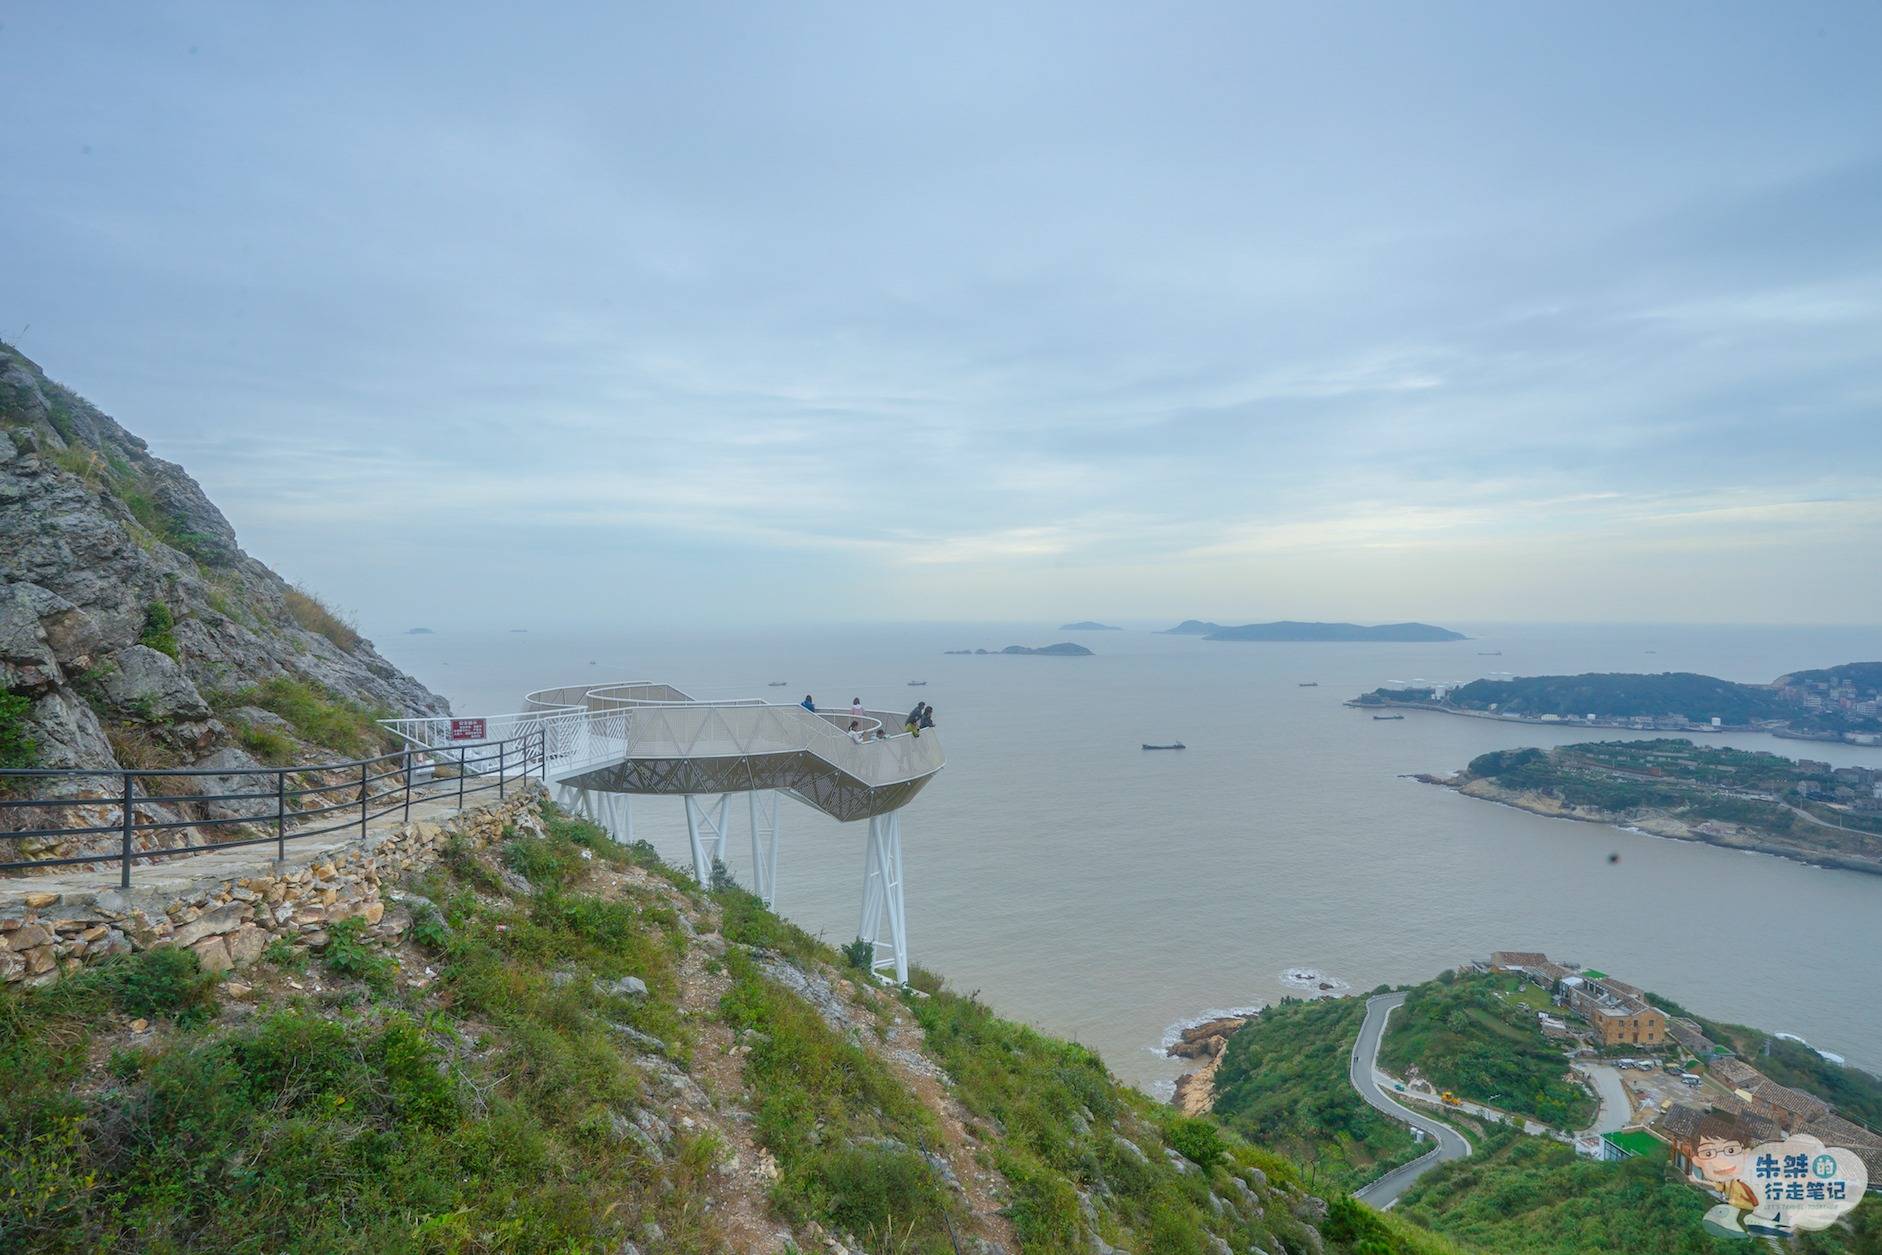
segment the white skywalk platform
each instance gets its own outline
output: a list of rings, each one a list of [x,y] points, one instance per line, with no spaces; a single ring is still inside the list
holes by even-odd
[[[709,885],[713,863],[725,859],[733,794],[745,794],[752,845],[754,891],[769,905],[774,905],[782,795],[846,822],[868,821],[863,902],[858,935],[875,944],[875,966],[906,982],[908,965],[899,813],[945,764],[939,738],[932,729],[919,736],[903,731],[901,714],[869,709],[858,721],[849,709],[813,712],[797,704],[771,704],[760,699],[696,700],[675,687],[646,680],[543,689],[528,695],[523,711],[495,716],[393,720],[386,725],[409,743],[448,763],[452,744],[540,737],[542,777],[562,805],[602,825],[619,840],[633,841],[633,797],[675,794],[683,799],[695,875]],[[861,741],[851,735],[851,722],[860,722]]]

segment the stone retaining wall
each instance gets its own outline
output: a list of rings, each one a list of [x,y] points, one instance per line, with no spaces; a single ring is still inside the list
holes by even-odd
[[[326,943],[326,925],[355,916],[393,936],[411,923],[397,911],[390,918],[381,888],[396,875],[431,865],[450,836],[463,836],[474,848],[497,840],[508,825],[537,830],[540,786],[530,786],[510,798],[439,820],[417,820],[331,848],[296,852],[291,844],[287,860],[277,861],[258,848],[252,874],[209,876],[179,885],[174,872],[184,864],[156,865],[171,874],[129,889],[55,893],[36,888],[31,880],[0,881],[0,982],[41,985],[107,956],[170,946],[188,946],[207,970],[220,971],[254,962],[272,939],[283,938],[315,949]]]

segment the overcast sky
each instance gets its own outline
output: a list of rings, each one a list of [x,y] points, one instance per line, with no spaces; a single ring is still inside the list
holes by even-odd
[[[566,622],[1115,617],[1882,622],[1882,4],[945,5],[917,15],[880,5],[13,4],[0,11],[0,334],[190,469],[257,555],[375,625],[512,622],[520,600]]]

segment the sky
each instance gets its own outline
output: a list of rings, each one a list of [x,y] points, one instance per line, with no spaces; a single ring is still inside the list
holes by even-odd
[[[561,625],[1112,618],[1882,623],[1882,5],[954,4],[919,13],[882,5],[52,4],[0,8],[0,335],[195,474],[254,554],[373,627],[513,623],[520,601]]]

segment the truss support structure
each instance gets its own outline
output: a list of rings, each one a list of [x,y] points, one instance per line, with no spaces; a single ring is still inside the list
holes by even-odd
[[[767,908],[776,909],[776,881],[781,825],[781,794],[776,790],[752,790],[747,793],[749,804],[753,870],[753,889]]]
[[[869,818],[866,850],[862,908],[858,936],[872,945],[871,971],[892,970],[897,984],[908,983],[908,944],[903,895],[903,870],[899,810]]]
[[[723,864],[726,849],[727,827],[726,818],[728,794],[721,794],[711,803],[702,802],[699,796],[691,793],[684,795],[686,822],[696,878],[703,887],[711,888],[712,864],[716,861]]]

